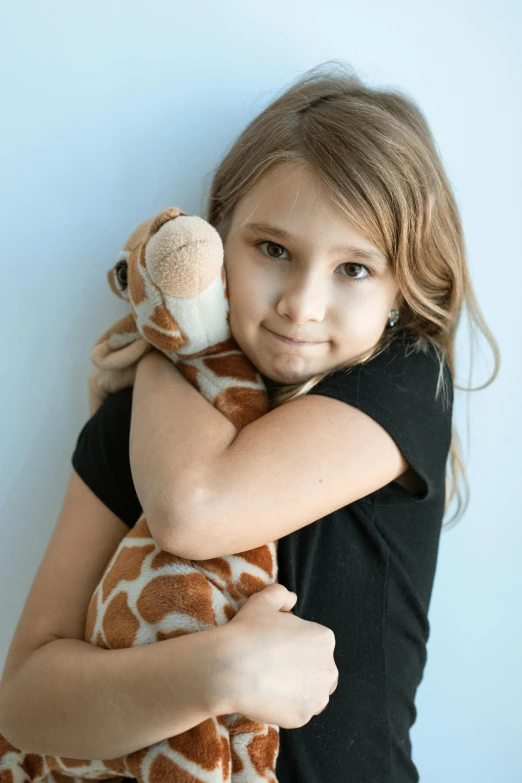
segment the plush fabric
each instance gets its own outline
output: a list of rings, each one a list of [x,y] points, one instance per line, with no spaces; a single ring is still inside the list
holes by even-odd
[[[269,401],[263,379],[238,346],[230,332],[223,245],[217,231],[204,220],[171,207],[139,225],[127,241],[108,277],[113,292],[129,302],[131,312],[108,329],[95,344],[91,356],[95,369],[89,377],[89,406],[93,415],[107,395],[133,384],[138,360],[152,348],[162,351],[203,396],[240,429],[268,411]],[[84,640],[106,649],[124,648],[157,642],[229,622],[250,595],[277,580],[277,541],[237,555],[196,562],[162,551],[152,537],[144,514],[117,547],[90,601]],[[117,759],[87,761],[36,755],[14,748],[0,736],[0,783],[59,782],[65,776],[75,781],[134,778],[141,783],[170,783],[201,780],[207,783],[276,783],[275,767],[279,746],[279,727],[257,724],[237,714],[209,718],[193,729]]]

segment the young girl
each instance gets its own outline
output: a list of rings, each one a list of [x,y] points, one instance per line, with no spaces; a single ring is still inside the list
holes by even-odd
[[[131,528],[144,510],[157,540],[167,550],[196,561],[244,551],[278,539],[279,582],[298,596],[292,620],[312,621],[333,630],[339,680],[326,708],[299,726],[282,727],[276,772],[279,783],[419,781],[408,734],[416,716],[414,697],[424,669],[429,628],[428,615],[443,517],[454,495],[463,511],[458,481],[465,476],[452,423],[455,334],[463,305],[493,347],[498,372],[498,348],[478,309],[469,277],[459,213],[426,121],[414,103],[397,91],[371,89],[350,73],[316,70],[304,76],[250,123],[214,173],[206,219],[218,230],[224,242],[232,334],[263,376],[273,401],[270,412],[239,432],[183,378],[170,361],[156,351],[142,358],[133,387],[111,396],[83,428],[72,460],[75,471],[112,512]],[[261,643],[251,622],[236,662]],[[249,662],[251,693],[270,687]],[[160,690],[163,673],[147,672],[148,685]],[[307,647],[294,651],[290,664],[298,669]]]

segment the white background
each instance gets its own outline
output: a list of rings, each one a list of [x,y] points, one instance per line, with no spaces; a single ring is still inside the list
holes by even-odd
[[[302,72],[324,61],[338,59],[353,65],[361,77],[375,86],[398,85],[416,99],[428,118],[462,214],[473,281],[485,318],[500,344],[503,365],[495,383],[481,391],[456,393],[455,421],[463,440],[472,498],[463,522],[443,534],[431,608],[427,668],[417,696],[418,718],[412,730],[413,756],[423,783],[519,783],[522,779],[521,573],[522,519],[520,491],[522,284],[520,248],[521,7],[515,0],[422,3],[405,0],[265,2],[146,2],[95,0],[85,4],[49,1],[11,4],[0,20],[1,83],[0,167],[2,296],[0,312],[2,341],[1,472],[0,665],[4,660],[26,596],[58,516],[71,468],[70,460],[78,433],[88,417],[87,380],[91,344],[127,309],[110,293],[104,276],[134,226],[174,203],[200,215],[212,170],[243,127]],[[493,355],[481,339],[471,383],[480,386],[490,375]],[[459,333],[457,384],[468,382],[469,343],[465,323]]]

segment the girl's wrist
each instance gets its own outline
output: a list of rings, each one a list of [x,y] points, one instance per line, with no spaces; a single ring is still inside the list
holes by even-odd
[[[203,647],[204,660],[202,667],[204,672],[202,678],[204,692],[205,708],[214,716],[231,714],[237,712],[238,671],[235,664],[237,651],[237,644],[233,638],[233,628],[229,625],[217,626],[205,632],[206,638]]]

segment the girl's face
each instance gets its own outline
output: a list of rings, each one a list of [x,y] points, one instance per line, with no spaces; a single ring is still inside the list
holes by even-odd
[[[376,345],[385,328],[390,310],[396,306],[399,290],[388,262],[379,250],[357,231],[331,200],[322,193],[319,184],[306,169],[293,164],[282,163],[267,171],[236,205],[224,244],[231,332],[239,346],[261,373],[280,384],[300,383],[369,351]],[[289,338],[299,342],[287,342],[276,335]]]

